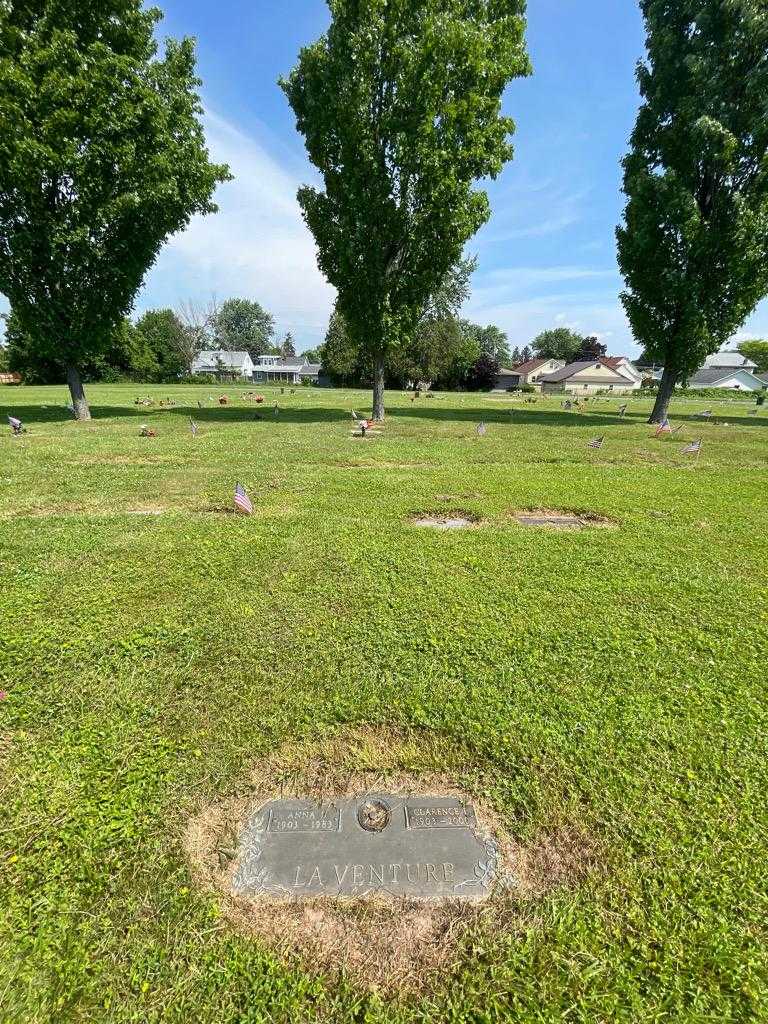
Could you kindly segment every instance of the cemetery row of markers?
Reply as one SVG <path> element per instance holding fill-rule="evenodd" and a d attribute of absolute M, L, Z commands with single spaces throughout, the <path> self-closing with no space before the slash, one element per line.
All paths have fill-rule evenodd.
<path fill-rule="evenodd" d="M 382 432 L 374 420 L 360 417 L 353 409 L 351 413 L 354 428 L 351 435 L 360 438 L 380 436 Z M 237 512 L 246 515 L 253 515 L 253 505 L 244 487 L 238 481 L 234 493 L 234 505 Z M 666 418 L 656 429 L 654 436 L 658 438 L 668 435 L 674 437 L 681 432 L 683 425 L 674 428 Z M 700 438 L 689 443 L 681 450 L 681 454 L 700 456 L 704 440 Z M 19 436 L 27 432 L 20 418 L 8 415 L 8 422 L 13 436 Z M 607 438 L 603 435 L 594 438 L 587 442 L 589 449 L 603 449 Z M 157 431 L 147 425 L 142 425 L 139 435 L 145 437 L 157 437 Z M 485 422 L 480 422 L 476 428 L 477 435 L 483 437 L 487 435 L 488 429 Z M 195 420 L 190 418 L 189 425 L 192 436 L 197 438 L 199 427 Z M 580 408 L 579 401 L 563 403 L 562 407 L 567 411 Z M 705 410 L 697 415 L 706 420 L 713 418 L 712 410 Z M 617 412 L 621 420 L 626 416 L 628 405 L 622 405 Z M 275 402 L 273 412 L 273 416 L 279 416 L 279 405 Z M 751 410 L 750 415 L 756 415 L 758 410 Z"/>

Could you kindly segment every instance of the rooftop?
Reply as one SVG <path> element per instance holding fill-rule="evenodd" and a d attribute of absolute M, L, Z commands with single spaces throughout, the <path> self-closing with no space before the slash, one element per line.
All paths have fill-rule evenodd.
<path fill-rule="evenodd" d="M 715 353 L 707 357 L 702 370 L 714 368 L 742 368 L 750 371 L 756 369 L 756 364 L 737 351 L 731 350 L 728 350 Z"/>
<path fill-rule="evenodd" d="M 548 383 L 558 383 L 564 381 L 588 368 L 604 368 L 611 377 L 605 376 L 607 381 L 617 380 L 621 381 L 624 379 L 614 370 L 609 366 L 605 365 L 604 360 L 600 359 L 585 361 L 579 361 L 569 364 L 553 373 L 548 375 L 543 378 L 543 382 Z"/>

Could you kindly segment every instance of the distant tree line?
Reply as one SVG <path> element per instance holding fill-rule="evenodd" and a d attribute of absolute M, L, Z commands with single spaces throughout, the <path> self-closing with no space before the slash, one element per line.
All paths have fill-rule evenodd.
<path fill-rule="evenodd" d="M 230 298 L 220 305 L 214 300 L 206 304 L 189 301 L 181 304 L 177 311 L 169 308 L 146 311 L 135 324 L 125 317 L 112 329 L 89 357 L 82 360 L 79 369 L 83 383 L 103 382 L 172 383 L 191 374 L 194 360 L 202 350 L 247 351 L 255 361 L 262 354 L 273 354 L 288 358 L 296 357 L 296 348 L 290 331 L 279 341 L 275 340 L 274 318 L 258 302 L 243 298 Z M 0 367 L 21 374 L 25 382 L 31 384 L 61 383 L 65 369 L 55 348 L 43 337 L 38 337 L 25 331 L 18 317 L 12 312 L 5 316 L 5 344 L 0 349 Z"/>

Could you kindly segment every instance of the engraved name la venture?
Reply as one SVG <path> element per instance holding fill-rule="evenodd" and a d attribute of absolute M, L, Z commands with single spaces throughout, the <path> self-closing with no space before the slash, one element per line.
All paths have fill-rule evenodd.
<path fill-rule="evenodd" d="M 385 885 L 389 882 L 396 883 L 404 881 L 414 884 L 424 881 L 438 884 L 455 882 L 455 865 L 449 862 L 440 864 L 420 863 L 414 864 L 406 863 L 378 864 L 346 864 L 333 866 L 334 878 L 324 877 L 320 865 L 297 865 L 293 888 L 301 888 L 315 886 L 324 886 L 330 882 L 341 886 L 345 881 L 353 886 L 372 885 Z"/>

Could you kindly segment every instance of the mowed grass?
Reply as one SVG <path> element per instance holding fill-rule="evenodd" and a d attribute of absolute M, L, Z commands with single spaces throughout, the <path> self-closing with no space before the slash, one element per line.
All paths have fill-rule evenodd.
<path fill-rule="evenodd" d="M 261 422 L 239 388 L 91 387 L 92 423 L 72 423 L 63 388 L 0 389 L 0 412 L 21 416 L 29 433 L 0 435 L 0 688 L 7 694 L 0 704 L 0 1020 L 4 1022 L 387 1022 L 737 1022 L 768 1020 L 768 709 L 767 698 L 768 413 L 749 418 L 747 404 L 716 406 L 716 421 L 698 426 L 692 414 L 712 403 L 677 405 L 685 439 L 705 438 L 700 460 L 681 455 L 682 440 L 657 441 L 644 421 L 650 405 L 633 400 L 627 421 L 617 420 L 618 399 L 590 403 L 582 415 L 563 412 L 558 401 L 470 395 L 410 400 L 391 394 L 385 433 L 374 441 L 351 439 L 349 411 L 371 409 L 363 392 L 266 389 Z M 394 1002 L 363 990 L 342 975 L 318 976 L 230 930 L 214 897 L 196 891 L 182 852 L 184 825 L 204 803 L 238 788 L 254 761 L 278 747 L 353 725 L 377 725 L 466 750 L 477 786 L 521 844 L 577 833 L 600 855 L 587 874 L 521 905 L 514 935 L 471 933 L 457 968 L 439 987 Z M 510 513 L 536 507 L 594 512 L 615 519 L 619 529 L 560 532 L 522 528 Z M 443 533 L 409 525 L 412 513 L 459 509 L 481 516 L 480 528 Z M 254 499 L 252 518 L 229 514 L 238 479 Z M 172 409 L 136 409 L 133 398 L 147 394 L 181 403 Z M 208 400 L 224 390 L 233 400 L 225 409 Z M 157 427 L 158 438 L 139 437 L 142 422 Z M 602 433 L 606 449 L 588 450 L 587 441 Z"/>

